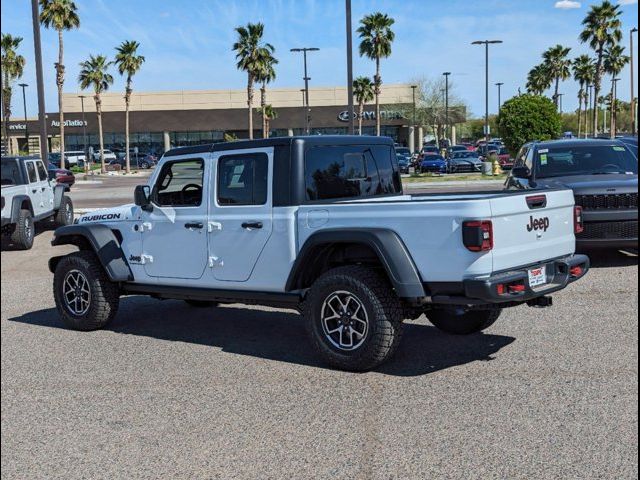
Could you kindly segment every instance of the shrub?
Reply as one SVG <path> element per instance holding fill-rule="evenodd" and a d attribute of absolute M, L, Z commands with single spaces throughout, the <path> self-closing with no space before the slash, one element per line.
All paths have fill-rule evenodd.
<path fill-rule="evenodd" d="M 562 122 L 561 117 L 552 101 L 546 97 L 527 94 L 514 97 L 503 104 L 498 119 L 498 129 L 502 138 L 510 152 L 515 155 L 524 143 L 535 140 L 543 141 L 560 137 L 562 130 Z"/>

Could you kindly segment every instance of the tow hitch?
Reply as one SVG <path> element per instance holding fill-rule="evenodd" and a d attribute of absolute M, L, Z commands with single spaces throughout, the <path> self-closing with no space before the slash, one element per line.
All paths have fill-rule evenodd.
<path fill-rule="evenodd" d="M 538 297 L 527 301 L 527 305 L 530 307 L 542 308 L 551 307 L 553 304 L 553 298 L 549 296 L 541 296 L 543 297 Z"/>

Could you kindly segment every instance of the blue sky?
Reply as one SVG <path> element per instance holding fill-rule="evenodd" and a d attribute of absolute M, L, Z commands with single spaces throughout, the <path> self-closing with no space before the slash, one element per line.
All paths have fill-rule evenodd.
<path fill-rule="evenodd" d="M 150 91 L 167 90 L 245 88 L 246 76 L 236 69 L 231 46 L 235 37 L 233 26 L 260 21 L 266 24 L 265 37 L 275 46 L 279 62 L 275 87 L 301 87 L 302 63 L 300 56 L 289 52 L 290 47 L 319 46 L 322 51 L 311 54 L 309 65 L 312 85 L 332 86 L 346 83 L 344 0 L 77 0 L 82 28 L 65 34 L 66 92 L 77 91 L 78 63 L 92 54 L 114 55 L 114 47 L 126 39 L 138 39 L 147 61 L 134 81 L 134 89 Z M 384 60 L 382 66 L 383 81 L 387 83 L 408 82 L 420 76 L 434 77 L 451 70 L 456 93 L 470 105 L 473 115 L 484 113 L 484 57 L 482 48 L 469 45 L 474 39 L 499 38 L 506 42 L 491 49 L 491 83 L 504 82 L 503 100 L 516 94 L 519 86 L 524 90 L 528 70 L 539 61 L 543 50 L 558 43 L 572 47 L 572 55 L 588 52 L 588 48 L 578 42 L 580 23 L 593 1 L 553 0 L 353 0 L 354 29 L 362 15 L 380 10 L 394 17 L 396 37 L 391 58 Z M 2 32 L 25 37 L 21 53 L 27 57 L 27 66 L 23 80 L 30 85 L 27 98 L 29 115 L 37 113 L 30 4 L 29 0 L 3 0 L 1 4 Z M 47 111 L 56 111 L 56 91 L 53 65 L 57 57 L 57 37 L 55 32 L 42 29 L 42 35 Z M 624 45 L 628 47 L 628 30 L 637 25 L 638 11 L 637 0 L 613 0 L 623 4 Z M 565 110 L 577 108 L 575 82 L 566 82 L 561 87 Z M 354 47 L 354 71 L 356 75 L 373 75 L 373 62 L 358 57 Z M 629 100 L 629 71 L 627 67 L 618 86 L 621 98 Z M 490 110 L 496 111 L 497 93 L 491 87 Z M 113 90 L 123 90 L 123 80 L 116 75 Z M 16 98 L 13 113 L 20 116 L 22 110 Z"/>

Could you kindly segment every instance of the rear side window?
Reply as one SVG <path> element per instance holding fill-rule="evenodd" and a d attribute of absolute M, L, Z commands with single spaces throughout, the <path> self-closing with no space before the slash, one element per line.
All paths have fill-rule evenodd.
<path fill-rule="evenodd" d="M 48 180 L 48 175 L 46 170 L 42 162 L 38 161 L 37 166 L 38 174 L 40 181 L 43 181 Z"/>
<path fill-rule="evenodd" d="M 306 152 L 305 159 L 305 177 L 306 199 L 312 201 L 334 199 L 344 199 L 396 193 L 401 192 L 401 185 L 397 162 L 393 150 L 390 146 L 381 145 L 377 146 L 321 146 L 313 147 Z"/>
<path fill-rule="evenodd" d="M 226 206 L 233 205 L 237 206 L 244 205 L 264 205 L 267 201 L 268 159 L 267 155 L 262 153 L 253 153 L 251 154 L 229 155 L 221 157 L 218 164 L 217 199 L 219 205 Z"/>
<path fill-rule="evenodd" d="M 30 183 L 33 183 L 38 182 L 38 179 L 34 162 L 30 161 L 26 162 L 26 166 L 28 178 Z"/>

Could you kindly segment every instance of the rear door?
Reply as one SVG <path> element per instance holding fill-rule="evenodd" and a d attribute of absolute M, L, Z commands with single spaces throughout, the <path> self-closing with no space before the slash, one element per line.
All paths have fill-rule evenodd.
<path fill-rule="evenodd" d="M 209 249 L 209 264 L 213 269 L 213 275 L 216 280 L 233 282 L 244 282 L 248 281 L 260 255 L 272 233 L 272 198 L 273 148 L 264 148 L 239 151 L 216 152 L 213 159 L 215 167 L 211 184 L 215 185 L 208 227 L 210 232 Z"/>
<path fill-rule="evenodd" d="M 557 191 L 532 191 L 527 194 L 499 195 L 490 199 L 494 232 L 493 271 L 497 272 L 575 253 L 574 198 L 571 190 L 559 190 Z"/>

